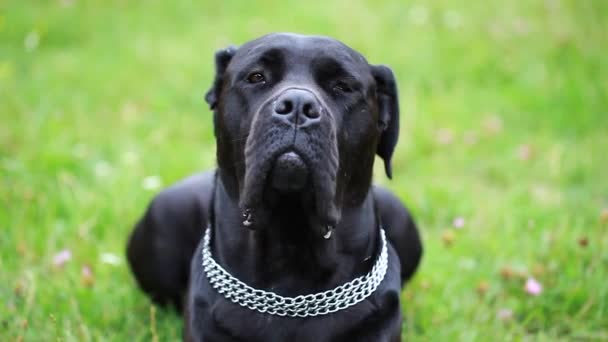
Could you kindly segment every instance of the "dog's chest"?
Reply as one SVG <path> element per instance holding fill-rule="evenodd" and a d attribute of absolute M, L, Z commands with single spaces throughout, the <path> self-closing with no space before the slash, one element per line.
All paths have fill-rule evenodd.
<path fill-rule="evenodd" d="M 343 311 L 321 316 L 306 318 L 294 318 L 274 316 L 255 312 L 226 302 L 212 306 L 209 314 L 213 323 L 214 336 L 223 335 L 226 341 L 233 339 L 239 341 L 260 341 L 271 342 L 275 341 L 304 342 L 314 342 L 337 341 L 342 340 L 341 336 L 350 331 L 356 331 L 358 326 L 366 325 L 371 329 L 375 328 L 365 323 L 378 315 L 384 315 L 380 312 L 385 309 L 378 306 L 375 300 L 368 300 L 357 305 L 356 309 Z M 378 325 L 377 330 L 383 329 Z M 392 315 L 399 315 L 395 311 Z"/>
<path fill-rule="evenodd" d="M 401 318 L 399 301 L 400 287 L 399 265 L 394 250 L 390 247 L 389 259 L 394 261 L 389 263 L 387 273 L 385 278 L 376 291 L 366 300 L 346 309 L 329 314 L 314 317 L 302 318 L 281 317 L 257 312 L 230 302 L 205 284 L 205 309 L 196 311 L 194 315 L 206 323 L 202 332 L 203 336 L 213 336 L 213 339 L 202 339 L 216 341 L 261 341 L 265 342 L 282 341 L 294 342 L 373 341 L 388 341 L 393 339 L 396 331 L 400 331 Z"/>

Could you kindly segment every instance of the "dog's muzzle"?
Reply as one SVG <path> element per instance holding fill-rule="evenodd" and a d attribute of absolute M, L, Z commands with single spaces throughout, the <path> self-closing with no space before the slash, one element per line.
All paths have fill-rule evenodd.
<path fill-rule="evenodd" d="M 288 87 L 279 90 L 260 106 L 253 117 L 244 150 L 245 164 L 245 172 L 239 204 L 242 210 L 251 209 L 254 214 L 252 228 L 265 220 L 272 210 L 272 206 L 281 203 L 277 199 L 284 195 L 301 202 L 321 225 L 336 225 L 341 215 L 336 204 L 337 173 L 339 161 L 334 117 L 322 100 L 312 89 L 296 87 Z M 275 190 L 266 193 L 268 189 Z M 267 193 L 273 197 L 266 197 Z M 274 200 L 264 201 L 269 198 Z"/>
<path fill-rule="evenodd" d="M 321 103 L 313 92 L 304 88 L 291 87 L 282 90 L 273 102 L 271 110 L 272 120 L 286 124 L 296 130 L 305 130 L 312 129 L 321 124 L 321 116 L 325 113 Z M 271 185 L 275 189 L 285 193 L 302 191 L 309 180 L 310 169 L 301 156 L 296 151 L 290 150 L 281 155 L 275 160 L 271 177 Z"/>

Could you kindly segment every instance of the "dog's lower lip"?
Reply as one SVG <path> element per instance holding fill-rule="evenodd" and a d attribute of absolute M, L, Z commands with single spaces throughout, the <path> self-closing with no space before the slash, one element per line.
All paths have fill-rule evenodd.
<path fill-rule="evenodd" d="M 308 167 L 304 161 L 301 155 L 294 151 L 288 151 L 278 156 L 275 162 L 275 165 L 279 164 L 281 166 L 286 166 L 289 168 L 301 168 L 307 171 Z"/>
<path fill-rule="evenodd" d="M 280 156 L 280 157 L 295 158 L 302 158 L 294 151 L 289 151 Z"/>
<path fill-rule="evenodd" d="M 272 174 L 272 186 L 277 190 L 290 192 L 302 190 L 307 182 L 309 170 L 308 167 L 299 154 L 294 151 L 289 151 L 278 156 L 275 162 Z"/>

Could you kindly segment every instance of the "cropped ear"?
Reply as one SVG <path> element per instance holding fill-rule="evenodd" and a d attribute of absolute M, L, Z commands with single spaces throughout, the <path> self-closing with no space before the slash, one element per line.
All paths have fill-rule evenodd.
<path fill-rule="evenodd" d="M 397 87 L 394 75 L 392 71 L 389 67 L 382 65 L 371 66 L 371 72 L 376 82 L 377 96 L 379 115 L 378 128 L 380 131 L 380 139 L 377 148 L 377 153 L 384 161 L 386 175 L 391 179 L 392 177 L 392 170 L 391 159 L 399 137 L 399 108 Z"/>
<path fill-rule="evenodd" d="M 207 92 L 205 96 L 205 100 L 209 105 L 212 110 L 216 108 L 219 98 L 224 79 L 224 75 L 229 63 L 236 52 L 237 48 L 233 46 L 226 47 L 228 48 L 218 50 L 215 54 L 215 64 L 216 72 L 215 76 L 214 81 L 211 88 Z"/>

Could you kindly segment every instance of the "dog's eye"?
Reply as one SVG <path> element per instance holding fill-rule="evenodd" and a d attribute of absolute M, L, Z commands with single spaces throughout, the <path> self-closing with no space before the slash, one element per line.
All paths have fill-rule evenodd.
<path fill-rule="evenodd" d="M 353 91 L 353 89 L 345 82 L 341 81 L 339 82 L 338 82 L 334 85 L 333 90 L 337 92 L 349 93 Z"/>
<path fill-rule="evenodd" d="M 249 74 L 247 78 L 247 82 L 254 84 L 255 83 L 260 83 L 265 81 L 265 78 L 263 74 L 258 72 L 254 72 L 250 74 Z"/>

